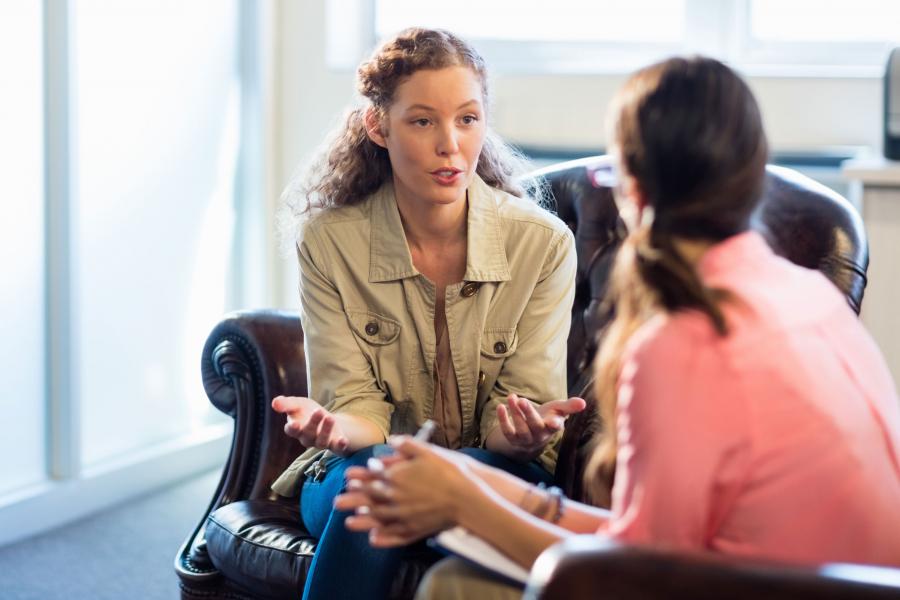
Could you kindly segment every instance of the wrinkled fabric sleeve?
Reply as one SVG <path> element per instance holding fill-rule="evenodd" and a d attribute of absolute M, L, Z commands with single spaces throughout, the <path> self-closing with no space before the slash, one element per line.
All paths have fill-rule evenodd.
<path fill-rule="evenodd" d="M 538 404 L 567 397 L 567 343 L 571 321 L 571 310 L 574 298 L 577 259 L 573 233 L 567 228 L 555 237 L 549 245 L 537 282 L 517 326 L 517 349 L 504 362 L 489 399 L 485 404 L 480 421 L 481 440 L 486 440 L 489 433 L 498 425 L 497 406 L 505 401 L 509 393 L 516 393 Z M 557 458 L 557 446 L 563 432 L 559 431 L 548 443 L 538 460 L 547 471 L 554 472 Z"/>
<path fill-rule="evenodd" d="M 324 407 L 335 414 L 348 414 L 366 418 L 378 427 L 387 439 L 393 407 L 379 387 L 370 364 L 360 349 L 348 321 L 340 294 L 328 273 L 326 260 L 318 245 L 315 229 L 307 227 L 297 248 L 300 280 L 301 322 L 303 328 L 309 395 Z"/>

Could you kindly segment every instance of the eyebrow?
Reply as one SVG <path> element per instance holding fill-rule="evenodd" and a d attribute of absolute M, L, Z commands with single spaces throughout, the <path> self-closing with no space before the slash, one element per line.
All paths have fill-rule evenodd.
<path fill-rule="evenodd" d="M 436 109 L 433 107 L 423 104 L 414 104 L 407 108 L 405 112 L 409 112 L 415 110 L 424 110 L 434 112 Z M 472 99 L 465 102 L 459 106 L 456 110 L 462 109 L 472 104 L 479 104 L 479 101 L 476 99 Z"/>

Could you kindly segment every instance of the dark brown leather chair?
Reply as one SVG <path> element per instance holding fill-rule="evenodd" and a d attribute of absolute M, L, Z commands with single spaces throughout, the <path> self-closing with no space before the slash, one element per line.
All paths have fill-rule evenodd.
<path fill-rule="evenodd" d="M 305 395 L 307 390 L 302 330 L 296 312 L 258 310 L 229 314 L 210 334 L 202 354 L 202 380 L 211 402 L 235 420 L 232 448 L 218 488 L 201 520 L 179 550 L 174 563 L 184 599 L 296 598 L 302 587 L 317 542 L 301 526 L 297 501 L 279 498 L 268 486 L 303 449 L 283 432 L 284 418 L 270 409 L 270 399 L 280 394 Z M 606 157 L 594 157 L 553 166 L 535 173 L 532 181 L 546 182 L 555 200 L 555 210 L 575 233 L 579 267 L 568 349 L 569 394 L 587 397 L 590 409 L 568 421 L 555 479 L 570 497 L 582 498 L 581 477 L 587 444 L 595 427 L 590 369 L 596 346 L 596 335 L 608 318 L 602 308 L 611 261 L 624 235 L 612 197 L 610 164 Z M 864 229 L 856 212 L 843 197 L 791 170 L 769 167 L 765 197 L 754 223 L 778 253 L 801 265 L 822 270 L 845 294 L 849 303 L 858 313 L 865 287 L 868 253 Z M 412 549 L 392 589 L 391 598 L 411 598 L 420 577 L 434 559 L 434 554 L 422 546 Z"/>
<path fill-rule="evenodd" d="M 583 535 L 570 538 L 546 550 L 535 563 L 525 596 L 529 600 L 587 600 L 597 598 L 614 598 L 618 600 L 857 600 L 883 600 L 900 598 L 900 569 L 846 564 L 828 564 L 813 568 L 790 566 L 762 561 L 753 561 L 708 553 L 675 553 L 624 545 L 592 535 Z"/>

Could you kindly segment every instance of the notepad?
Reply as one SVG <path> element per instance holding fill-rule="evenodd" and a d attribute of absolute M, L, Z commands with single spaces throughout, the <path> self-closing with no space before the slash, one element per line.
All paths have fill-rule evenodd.
<path fill-rule="evenodd" d="M 435 544 L 453 554 L 493 572 L 524 585 L 528 582 L 529 575 L 528 571 L 500 552 L 495 547 L 461 527 L 454 527 L 438 534 L 434 539 Z"/>

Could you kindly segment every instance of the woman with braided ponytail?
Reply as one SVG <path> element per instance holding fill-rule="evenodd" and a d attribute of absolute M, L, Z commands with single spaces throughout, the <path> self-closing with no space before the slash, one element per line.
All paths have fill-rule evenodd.
<path fill-rule="evenodd" d="M 348 471 L 354 490 L 338 499 L 339 507 L 360 509 L 347 525 L 369 532 L 374 546 L 406 543 L 452 525 L 462 525 L 528 569 L 543 550 L 572 533 L 596 532 L 625 542 L 681 550 L 704 550 L 804 564 L 839 561 L 900 565 L 900 404 L 882 356 L 840 293 L 821 273 L 801 268 L 775 255 L 749 224 L 763 189 L 767 146 L 758 107 L 747 85 L 728 67 L 710 58 L 673 58 L 638 71 L 619 91 L 611 112 L 610 142 L 618 173 L 617 204 L 630 232 L 617 258 L 610 289 L 616 316 L 605 334 L 597 364 L 597 392 L 609 427 L 585 475 L 603 497 L 605 474 L 615 470 L 610 512 L 581 504 L 407 437 L 393 441 L 399 455 L 390 458 L 383 474 L 360 468 Z M 454 558 L 432 569 L 419 590 L 419 598 L 518 598 L 522 592 Z"/>

